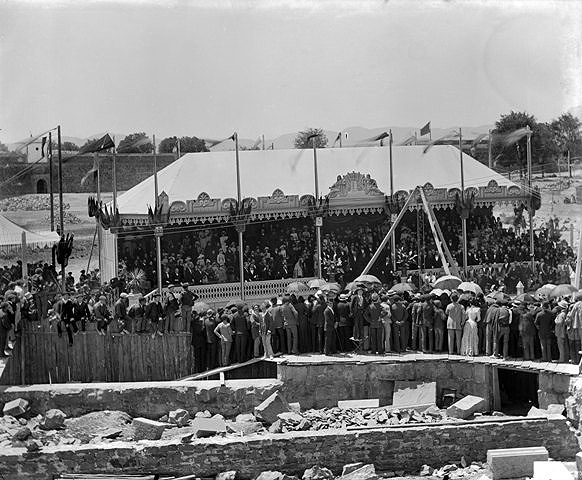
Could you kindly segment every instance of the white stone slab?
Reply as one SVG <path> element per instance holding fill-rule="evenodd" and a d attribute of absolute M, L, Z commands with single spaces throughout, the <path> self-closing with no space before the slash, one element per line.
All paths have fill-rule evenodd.
<path fill-rule="evenodd" d="M 481 413 L 485 411 L 487 404 L 486 400 L 481 397 L 470 395 L 468 395 L 459 400 L 447 408 L 447 415 L 454 418 L 467 419 L 477 412 Z"/>
<path fill-rule="evenodd" d="M 401 381 L 395 381 L 392 407 L 427 407 L 436 405 L 436 382 Z"/>
<path fill-rule="evenodd" d="M 551 461 L 547 461 L 543 462 L 539 461 L 534 461 L 534 473 L 533 480 L 573 480 L 573 476 L 561 462 Z"/>
<path fill-rule="evenodd" d="M 526 447 L 524 448 L 497 449 L 487 450 L 487 462 L 491 471 L 493 480 L 505 479 L 518 477 L 533 476 L 533 464 L 537 461 L 544 462 L 548 460 L 548 450 L 544 447 Z"/>
<path fill-rule="evenodd" d="M 368 399 L 346 400 L 342 400 L 338 401 L 338 407 L 343 409 L 354 408 L 359 408 L 363 409 L 368 408 L 379 408 L 379 399 Z"/>

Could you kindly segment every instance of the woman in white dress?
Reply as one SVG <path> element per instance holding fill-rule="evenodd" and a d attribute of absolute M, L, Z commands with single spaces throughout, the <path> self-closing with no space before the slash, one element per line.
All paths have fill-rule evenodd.
<path fill-rule="evenodd" d="M 473 299 L 470 306 L 466 311 L 466 317 L 467 319 L 464 326 L 461 345 L 461 355 L 468 356 L 474 356 L 478 355 L 478 324 L 481 320 L 481 313 L 477 301 Z"/>

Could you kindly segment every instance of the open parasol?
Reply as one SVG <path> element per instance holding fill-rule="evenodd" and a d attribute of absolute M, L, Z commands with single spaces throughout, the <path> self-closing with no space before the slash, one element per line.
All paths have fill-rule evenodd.
<path fill-rule="evenodd" d="M 470 292 L 476 294 L 474 295 L 483 294 L 483 292 L 480 286 L 474 282 L 462 282 L 457 288 L 458 290 L 462 290 L 464 292 Z"/>
<path fill-rule="evenodd" d="M 433 287 L 436 288 L 453 290 L 457 288 L 462 282 L 460 278 L 453 275 L 446 275 L 439 278 L 434 282 Z"/>
<path fill-rule="evenodd" d="M 354 282 L 361 282 L 375 284 L 380 284 L 382 283 L 376 276 L 368 274 L 364 275 L 361 275 L 354 280 Z"/>
<path fill-rule="evenodd" d="M 309 287 L 305 284 L 302 282 L 293 282 L 288 285 L 286 289 L 287 293 L 297 293 L 308 289 Z"/>
<path fill-rule="evenodd" d="M 412 292 L 416 290 L 416 288 L 413 284 L 406 282 L 401 282 L 391 287 L 389 291 L 397 293 L 402 293 L 407 291 Z"/>
<path fill-rule="evenodd" d="M 325 280 L 321 279 L 315 279 L 308 282 L 309 289 L 310 288 L 319 289 L 323 286 L 327 284 L 327 283 Z"/>
<path fill-rule="evenodd" d="M 550 293 L 557 286 L 554 284 L 546 284 L 536 290 L 535 294 L 538 295 L 542 295 L 547 297 Z"/>
<path fill-rule="evenodd" d="M 199 314 L 205 313 L 207 311 L 211 308 L 206 302 L 200 301 L 196 301 L 193 305 L 193 310 L 197 312 Z"/>
<path fill-rule="evenodd" d="M 341 286 L 337 283 L 331 282 L 332 283 L 327 283 L 319 288 L 324 292 L 333 292 L 338 293 L 342 290 Z"/>
<path fill-rule="evenodd" d="M 578 289 L 574 286 L 570 284 L 560 284 L 550 291 L 549 296 L 549 298 L 555 298 L 569 295 L 578 291 Z"/>
<path fill-rule="evenodd" d="M 367 288 L 366 285 L 361 282 L 357 282 L 355 281 L 347 284 L 345 289 L 351 292 L 353 292 L 360 288 L 364 290 L 368 289 Z"/>

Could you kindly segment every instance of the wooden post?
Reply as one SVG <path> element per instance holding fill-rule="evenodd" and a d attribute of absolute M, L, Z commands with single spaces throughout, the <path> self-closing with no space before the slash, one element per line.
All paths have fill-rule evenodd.
<path fill-rule="evenodd" d="M 532 168 L 531 145 L 531 140 L 532 132 L 529 126 L 527 126 L 527 165 L 528 173 L 527 180 L 528 190 L 531 197 L 532 194 Z M 532 206 L 530 200 L 530 208 L 528 208 L 530 227 L 529 235 L 530 239 L 530 251 L 531 269 L 533 273 L 535 270 L 535 254 L 534 233 L 534 229 L 533 220 L 534 214 Z"/>
<path fill-rule="evenodd" d="M 243 236 L 244 225 L 237 225 L 239 252 L 239 269 L 240 291 L 241 299 L 245 300 L 244 283 L 244 259 Z M 238 212 L 242 213 L 243 206 L 242 201 L 242 196 L 240 180 L 240 172 L 239 151 L 238 136 L 237 132 L 234 132 L 233 137 L 235 144 L 236 175 L 237 183 L 237 202 Z"/>
<path fill-rule="evenodd" d="M 316 226 L 317 268 L 317 277 L 322 279 L 322 264 L 321 233 L 321 228 L 320 221 L 316 219 Z M 317 205 L 319 198 L 318 173 L 317 162 L 316 143 L 317 135 L 312 135 L 313 158 L 314 162 L 314 182 L 315 204 Z"/>
<path fill-rule="evenodd" d="M 53 165 L 52 142 L 52 132 L 49 132 L 48 149 L 49 176 L 49 182 L 50 204 L 50 221 L 51 231 L 54 231 L 54 195 L 53 172 Z"/>
<path fill-rule="evenodd" d="M 59 234 L 63 236 L 65 232 L 64 229 L 64 214 L 63 191 L 63 175 L 62 156 L 61 133 L 61 128 L 59 124 L 57 127 L 58 157 L 58 172 L 59 176 L 58 180 L 59 184 L 59 198 L 60 230 Z M 62 292 L 66 291 L 66 281 L 65 268 L 64 264 L 61 265 L 62 287 Z"/>

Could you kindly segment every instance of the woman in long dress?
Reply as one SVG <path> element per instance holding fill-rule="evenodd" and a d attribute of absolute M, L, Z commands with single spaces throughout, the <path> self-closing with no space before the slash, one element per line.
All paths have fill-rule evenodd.
<path fill-rule="evenodd" d="M 474 299 L 473 299 L 470 306 L 466 311 L 466 320 L 463 331 L 461 346 L 461 355 L 468 356 L 474 356 L 478 355 L 478 346 L 479 342 L 478 337 L 478 324 L 481 320 L 481 313 L 478 302 Z"/>

